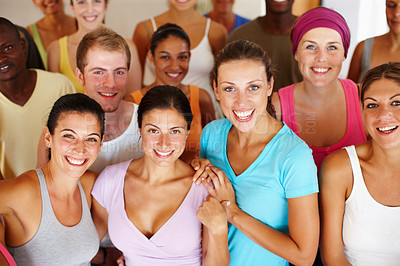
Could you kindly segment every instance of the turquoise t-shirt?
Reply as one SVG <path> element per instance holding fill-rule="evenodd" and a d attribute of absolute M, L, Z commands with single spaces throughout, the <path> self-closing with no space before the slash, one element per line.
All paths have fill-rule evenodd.
<path fill-rule="evenodd" d="M 227 137 L 232 125 L 227 118 L 211 122 L 203 129 L 201 140 L 201 148 L 200 157 L 208 159 L 214 166 L 223 170 L 231 182 L 235 191 L 237 204 L 240 209 L 269 226 L 284 233 L 289 234 L 288 225 L 288 209 L 287 198 L 299 197 L 318 192 L 317 170 L 312 155 L 311 149 L 288 127 L 284 124 L 282 128 L 266 146 L 258 158 L 240 175 L 236 176 L 229 163 L 227 156 Z M 231 224 L 229 224 L 228 240 L 231 259 L 230 265 L 236 265 L 240 266 L 247 265 L 255 266 L 262 265 L 288 265 L 287 261 L 263 248 L 254 242 Z"/>

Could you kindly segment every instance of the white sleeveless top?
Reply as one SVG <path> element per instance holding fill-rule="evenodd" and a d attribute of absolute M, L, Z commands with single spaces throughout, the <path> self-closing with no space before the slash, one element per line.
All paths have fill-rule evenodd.
<path fill-rule="evenodd" d="M 345 148 L 350 159 L 354 178 L 352 191 L 345 203 L 345 208 L 343 220 L 343 232 L 344 251 L 347 258 L 352 265 L 386 265 L 400 265 L 400 207 L 389 207 L 381 204 L 374 200 L 370 194 L 365 184 L 355 146 L 350 146 Z"/>
<path fill-rule="evenodd" d="M 214 64 L 214 56 L 209 42 L 208 35 L 211 23 L 211 19 L 207 17 L 207 22 L 204 34 L 202 39 L 198 45 L 194 48 L 190 50 L 191 54 L 188 73 L 182 81 L 182 84 L 194 85 L 207 91 L 211 97 L 214 107 L 217 119 L 223 117 L 223 115 L 218 102 L 215 97 L 214 92 L 212 88 L 210 78 L 210 74 L 213 68 Z M 146 86 L 152 84 L 155 80 L 155 69 L 154 65 L 150 63 L 149 59 L 146 57 L 144 69 L 143 84 Z M 153 16 L 150 19 L 152 23 L 154 33 L 157 29 L 157 26 Z"/>

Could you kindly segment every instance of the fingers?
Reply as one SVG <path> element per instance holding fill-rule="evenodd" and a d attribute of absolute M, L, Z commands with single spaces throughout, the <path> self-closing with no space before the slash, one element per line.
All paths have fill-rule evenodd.
<path fill-rule="evenodd" d="M 211 165 L 210 161 L 206 159 L 200 158 L 195 158 L 197 159 L 193 159 L 191 164 L 192 166 L 196 171 L 193 177 L 193 182 L 195 182 L 197 186 L 198 185 L 200 184 L 202 180 L 206 179 L 208 176 L 208 175 L 205 171 L 206 167 L 210 165 Z"/>

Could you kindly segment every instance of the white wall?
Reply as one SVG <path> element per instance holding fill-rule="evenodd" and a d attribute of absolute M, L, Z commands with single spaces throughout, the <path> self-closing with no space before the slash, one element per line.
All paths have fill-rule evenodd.
<path fill-rule="evenodd" d="M 136 24 L 141 21 L 164 12 L 168 9 L 168 0 L 109 0 L 108 10 L 106 16 L 106 25 L 114 30 L 126 38 L 131 38 Z M 0 16 L 5 17 L 12 21 L 12 22 L 21 26 L 26 26 L 40 19 L 43 15 L 40 10 L 33 4 L 31 0 L 14 0 L 10 1 L 4 0 L 0 0 Z M 250 18 L 254 18 L 265 12 L 265 8 L 263 6 L 265 0 L 235 0 L 234 11 L 243 16 Z M 210 5 L 208 0 L 198 0 L 198 5 L 201 10 L 205 10 Z M 69 4 L 69 0 L 64 0 L 64 4 L 66 13 L 71 14 L 68 4 Z"/>
<path fill-rule="evenodd" d="M 351 41 L 348 56 L 343 65 L 340 77 L 343 78 L 347 77 L 348 70 L 353 52 L 357 44 L 361 41 L 369 37 L 383 34 L 389 31 L 386 21 L 385 6 L 385 0 L 323 0 L 322 2 L 323 6 L 334 9 L 344 17 L 349 26 L 351 34 Z"/>

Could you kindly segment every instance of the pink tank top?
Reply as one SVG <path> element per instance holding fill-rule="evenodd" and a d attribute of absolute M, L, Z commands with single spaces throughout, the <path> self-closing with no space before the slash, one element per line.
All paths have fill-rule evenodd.
<path fill-rule="evenodd" d="M 324 158 L 329 154 L 346 146 L 356 145 L 367 141 L 366 136 L 361 115 L 360 106 L 357 88 L 354 82 L 348 79 L 340 79 L 343 88 L 345 93 L 347 114 L 347 128 L 344 137 L 336 144 L 326 147 L 316 147 L 308 145 L 313 151 L 313 156 L 318 172 Z M 283 88 L 278 91 L 280 99 L 282 115 L 282 121 L 286 123 L 298 136 L 300 136 L 296 118 L 293 94 L 294 84 Z"/>

